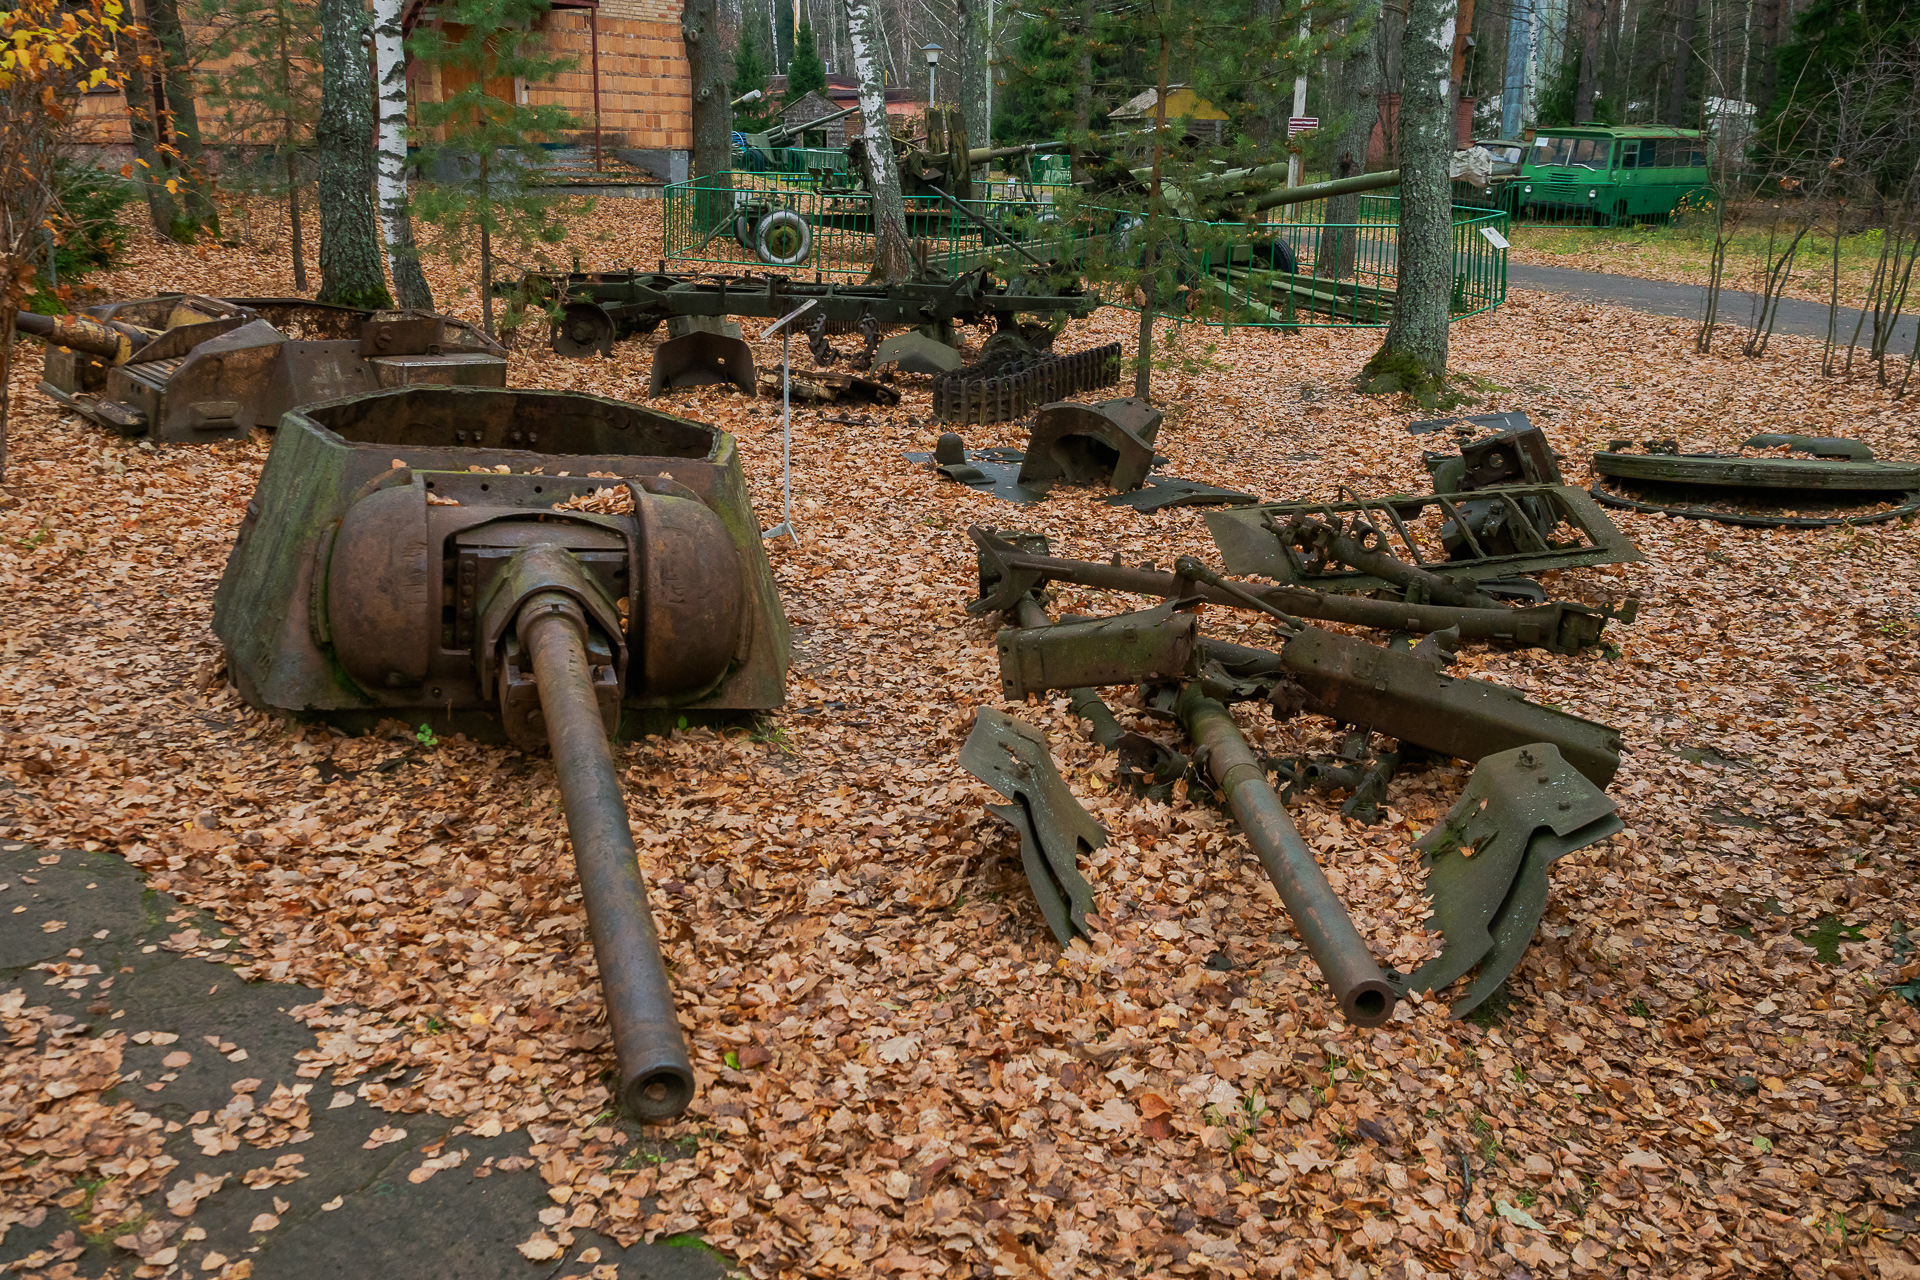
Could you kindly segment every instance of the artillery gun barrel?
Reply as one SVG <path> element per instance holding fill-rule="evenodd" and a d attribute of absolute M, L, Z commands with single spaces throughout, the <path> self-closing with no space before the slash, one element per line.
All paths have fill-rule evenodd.
<path fill-rule="evenodd" d="M 1234 196 L 1207 192 L 1201 197 L 1217 211 L 1231 213 L 1262 212 L 1276 207 L 1397 186 L 1401 179 L 1400 171 L 1395 169 L 1291 188 L 1280 188 L 1255 194 L 1250 204 L 1236 207 Z"/>
<path fill-rule="evenodd" d="M 970 164 L 978 164 L 997 159 L 1009 158 L 1043 152 L 1065 150 L 1068 144 L 1062 140 L 1051 140 L 1041 142 L 969 149 L 968 160 Z"/>
<path fill-rule="evenodd" d="M 856 104 L 827 115 L 803 122 L 796 122 L 781 125 L 767 132 L 766 137 L 770 145 L 776 145 L 788 137 L 807 132 L 843 118 L 860 110 L 860 105 Z"/>
<path fill-rule="evenodd" d="M 51 316 L 19 310 L 15 317 L 15 326 L 22 332 L 41 338 L 50 345 L 64 347 L 116 363 L 122 363 L 151 339 L 151 335 L 133 326 L 117 323 L 105 323 L 84 315 Z"/>
<path fill-rule="evenodd" d="M 1380 1026 L 1392 1016 L 1398 998 L 1274 791 L 1266 782 L 1266 774 L 1224 706 L 1203 693 L 1200 681 L 1189 681 L 1181 690 L 1176 709 L 1217 787 L 1226 795 L 1235 816 L 1348 1021 L 1363 1027 Z"/>
<path fill-rule="evenodd" d="M 631 1114 L 644 1121 L 666 1121 L 680 1114 L 692 1099 L 695 1084 L 637 857 L 637 852 L 586 653 L 587 620 L 576 600 L 560 590 L 547 590 L 532 594 L 517 612 L 516 630 L 531 659 L 560 789 L 620 1073 L 620 1097 Z"/>

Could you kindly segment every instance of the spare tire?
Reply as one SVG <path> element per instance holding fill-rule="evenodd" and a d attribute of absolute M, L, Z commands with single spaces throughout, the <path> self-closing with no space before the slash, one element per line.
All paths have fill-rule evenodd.
<path fill-rule="evenodd" d="M 809 257 L 811 248 L 811 229 L 805 218 L 798 212 L 790 209 L 778 209 L 766 215 L 759 223 L 754 235 L 754 249 L 760 260 L 771 265 L 796 266 L 804 263 Z"/>

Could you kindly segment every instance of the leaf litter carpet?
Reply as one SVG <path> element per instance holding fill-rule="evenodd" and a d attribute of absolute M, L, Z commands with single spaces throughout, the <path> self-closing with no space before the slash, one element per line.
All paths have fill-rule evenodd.
<path fill-rule="evenodd" d="M 740 728 L 686 730 L 619 746 L 631 814 L 701 1085 L 683 1122 L 641 1134 L 610 1115 L 608 1043 L 553 773 L 546 758 L 403 726 L 357 738 L 249 710 L 231 691 L 209 626 L 211 592 L 271 441 L 144 449 L 58 412 L 34 390 L 39 352 L 22 348 L 10 471 L 0 501 L 0 837 L 112 851 L 228 926 L 243 975 L 319 985 L 307 1082 L 355 1087 L 396 1115 L 432 1109 L 483 1135 L 525 1126 L 556 1205 L 521 1252 L 566 1269 L 576 1229 L 633 1239 L 694 1230 L 754 1276 L 1912 1276 L 1916 1092 L 1915 921 L 1920 533 L 1908 526 L 1768 533 L 1620 513 L 1645 562 L 1557 574 L 1550 589 L 1593 602 L 1638 593 L 1642 617 L 1578 658 L 1470 647 L 1458 667 L 1624 730 L 1620 836 L 1556 863 L 1546 921 L 1491 1017 L 1449 1022 L 1444 999 L 1413 999 L 1381 1030 L 1344 1026 L 1232 820 L 1198 794 L 1154 804 L 1128 795 L 1059 699 L 1005 708 L 1046 728 L 1065 778 L 1112 837 L 1085 865 L 1100 907 L 1094 943 L 1057 950 L 1020 880 L 1016 843 L 954 761 L 976 706 L 1000 704 L 990 622 L 970 618 L 972 522 L 1046 531 L 1060 554 L 1137 562 L 1212 551 L 1196 511 L 1140 516 L 1073 489 L 1021 509 L 939 480 L 899 456 L 932 446 L 927 381 L 903 377 L 903 403 L 794 412 L 795 526 L 769 549 L 796 640 L 787 708 Z M 1586 454 L 1618 436 L 1727 448 L 1759 428 L 1851 435 L 1889 457 L 1920 457 L 1915 411 L 1863 382 L 1819 379 L 1809 344 L 1778 338 L 1764 360 L 1691 354 L 1691 325 L 1524 294 L 1453 329 L 1453 368 L 1498 385 L 1485 407 L 1525 409 L 1586 482 Z M 1347 391 L 1376 334 L 1192 331 L 1156 379 L 1169 472 L 1281 499 L 1427 489 L 1407 406 Z M 210 1190 L 170 1175 L 156 1122 L 113 1087 L 129 1026 L 87 1026 L 48 1005 L 38 986 L 0 995 L 0 1232 L 93 1182 L 95 1223 L 190 1212 Z M 1456 799 L 1468 771 L 1458 764 L 1402 774 L 1378 827 L 1348 826 L 1325 794 L 1289 806 L 1378 957 L 1406 971 L 1432 952 L 1412 841 Z M 291 293 L 283 254 L 247 247 L 186 251 L 140 238 L 132 265 L 101 281 L 112 292 Z M 780 511 L 779 406 L 703 390 L 660 406 L 737 432 L 762 524 Z M 530 333 L 514 342 L 513 383 L 642 396 L 654 337 L 621 342 L 612 360 L 559 361 Z M 653 261 L 657 211 L 584 217 L 581 253 L 592 263 Z M 1271 723 L 1242 708 L 1238 720 L 1260 750 L 1326 749 L 1323 722 Z M 271 1152 L 294 1140 L 304 1099 L 273 1080 L 281 1119 L 231 1134 Z M 1133 316 L 1108 310 L 1067 329 L 1061 350 L 1132 338 Z M 464 267 L 430 264 L 441 299 L 477 318 Z M 1113 612 L 1136 601 L 1063 589 L 1056 611 Z M 1208 628 L 1259 642 L 1258 621 L 1208 611 Z M 1024 444 L 1012 424 L 974 431 L 969 446 Z M 222 941 L 185 931 L 170 945 L 213 955 Z M 1167 734 L 1122 697 L 1122 719 Z"/>

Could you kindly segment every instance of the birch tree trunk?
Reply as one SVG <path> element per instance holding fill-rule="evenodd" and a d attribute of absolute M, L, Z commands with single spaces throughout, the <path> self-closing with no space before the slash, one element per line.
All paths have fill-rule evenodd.
<path fill-rule="evenodd" d="M 1393 316 L 1381 347 L 1362 372 L 1363 388 L 1371 393 L 1407 392 L 1424 396 L 1442 389 L 1446 372 L 1453 256 L 1449 167 L 1453 129 L 1447 106 L 1456 10 L 1454 0 L 1410 0 L 1403 52 L 1404 83 L 1399 113 L 1400 213 L 1397 242 L 1398 285 Z"/>
<path fill-rule="evenodd" d="M 993 0 L 954 0 L 955 26 L 960 46 L 953 103 L 963 110 L 970 146 L 986 145 L 992 133 L 986 102 L 987 77 L 991 74 L 987 29 L 987 15 Z M 988 166 L 981 165 L 977 176 L 984 177 Z"/>
<path fill-rule="evenodd" d="M 1140 287 L 1141 293 L 1133 396 L 1144 400 L 1150 397 L 1154 327 L 1157 310 L 1157 251 L 1161 228 L 1162 183 L 1170 73 L 1170 44 L 1165 15 L 1156 12 L 1159 29 L 1159 45 L 1157 67 L 1157 94 L 1154 112 L 1154 132 L 1146 219 L 1142 231 L 1144 241 Z"/>
<path fill-rule="evenodd" d="M 402 22 L 402 0 L 373 0 L 373 44 L 376 88 L 378 96 L 376 182 L 379 219 L 393 285 L 400 307 L 432 311 L 432 294 L 421 267 L 410 221 L 406 166 L 409 102 Z"/>
<path fill-rule="evenodd" d="M 373 189 L 373 91 L 366 42 L 366 18 L 358 0 L 318 0 L 321 29 L 322 104 L 316 134 L 321 286 L 318 301 L 376 309 L 390 306 L 392 300 L 386 286 L 377 234 Z"/>
<path fill-rule="evenodd" d="M 871 278 L 878 283 L 897 283 L 908 279 L 912 272 L 912 258 L 897 164 L 892 147 L 876 44 L 877 36 L 872 0 L 842 0 L 844 9 L 863 125 L 862 138 L 874 228 L 875 252 Z"/>

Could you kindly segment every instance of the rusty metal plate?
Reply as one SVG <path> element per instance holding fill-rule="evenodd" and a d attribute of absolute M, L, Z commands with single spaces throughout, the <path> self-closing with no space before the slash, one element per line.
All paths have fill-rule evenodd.
<path fill-rule="evenodd" d="M 1444 940 L 1443 952 L 1407 978 L 1407 990 L 1425 991 L 1447 986 L 1478 966 L 1479 972 L 1451 1012 L 1463 1017 L 1496 990 L 1522 958 L 1543 912 L 1547 894 L 1547 867 L 1554 859 L 1614 834 L 1624 827 L 1612 801 L 1591 781 L 1569 765 L 1552 743 L 1535 743 L 1481 758 L 1463 794 L 1442 821 L 1415 843 L 1427 872 L 1426 890 Z"/>
<path fill-rule="evenodd" d="M 1056 940 L 1065 948 L 1076 937 L 1088 937 L 1086 915 L 1092 908 L 1092 890 L 1078 869 L 1078 858 L 1106 844 L 1107 831 L 1086 813 L 1057 771 L 1042 731 L 1007 714 L 985 707 L 977 710 L 974 726 L 959 756 L 960 766 L 1010 800 L 1009 806 L 987 806 L 1020 833 L 1023 865 L 1036 899 Z"/>
<path fill-rule="evenodd" d="M 1143 400 L 1129 397 L 1095 402 L 1056 401 L 1041 406 L 1036 413 L 1018 480 L 1022 486 L 1054 482 L 1081 484 L 1105 483 L 1122 492 L 1141 488 L 1154 461 L 1154 442 L 1164 414 Z"/>

